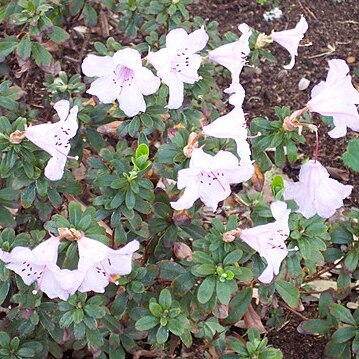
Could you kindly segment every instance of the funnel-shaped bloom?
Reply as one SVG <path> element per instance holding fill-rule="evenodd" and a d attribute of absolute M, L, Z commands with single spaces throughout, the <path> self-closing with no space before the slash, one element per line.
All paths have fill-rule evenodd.
<path fill-rule="evenodd" d="M 241 159 L 241 163 L 249 163 L 251 153 L 249 145 L 247 141 L 247 127 L 244 114 L 242 107 L 245 95 L 245 92 L 243 88 L 240 84 L 233 84 L 230 88 L 233 92 L 229 99 L 229 103 L 235 106 L 233 110 L 227 114 L 220 117 L 210 124 L 203 127 L 203 132 L 208 136 L 212 136 L 218 138 L 230 138 L 234 139 L 237 145 L 237 152 Z"/>
<path fill-rule="evenodd" d="M 271 204 L 271 208 L 272 214 L 276 221 L 275 222 L 243 230 L 240 236 L 241 239 L 266 259 L 268 265 L 258 278 L 262 283 L 270 283 L 273 279 L 273 277 L 279 273 L 281 263 L 288 254 L 288 250 L 285 244 L 285 241 L 288 237 L 290 232 L 288 224 L 289 215 L 291 211 L 287 207 L 286 203 L 278 201 Z"/>
<path fill-rule="evenodd" d="M 201 79 L 197 72 L 201 63 L 201 56 L 195 53 L 201 50 L 206 46 L 209 37 L 203 27 L 189 34 L 182 28 L 178 28 L 170 31 L 166 37 L 166 47 L 156 52 L 149 52 L 147 59 L 157 70 L 157 74 L 169 88 L 169 99 L 167 107 L 170 109 L 178 109 L 182 105 L 184 97 L 184 83 L 192 84 Z"/>
<path fill-rule="evenodd" d="M 214 211 L 217 209 L 218 203 L 228 197 L 231 193 L 230 184 L 240 183 L 249 180 L 254 172 L 254 166 L 250 163 L 242 165 L 238 165 L 238 159 L 232 153 L 224 151 L 220 151 L 214 156 L 205 153 L 201 148 L 193 150 L 189 166 L 189 168 L 180 170 L 178 176 L 177 187 L 180 189 L 186 188 L 179 200 L 175 202 L 171 202 L 171 206 L 177 210 L 189 209 L 199 197 L 202 202 Z"/>
<path fill-rule="evenodd" d="M 37 289 L 43 291 L 50 299 L 57 297 L 65 300 L 77 290 L 79 283 L 72 271 L 66 270 L 61 270 L 56 264 L 58 254 L 59 238 L 55 237 L 51 238 L 43 242 L 32 250 L 25 247 L 15 247 L 4 259 L 7 268 L 20 275 L 26 285 L 29 285 L 36 281 Z"/>
<path fill-rule="evenodd" d="M 329 174 L 325 168 L 317 161 L 311 160 L 302 166 L 299 175 L 299 182 L 289 182 L 285 181 L 285 187 L 284 196 L 285 200 L 294 200 L 299 207 L 298 212 L 307 218 L 309 218 L 317 214 L 324 218 L 328 218 L 332 216 L 338 208 L 343 207 L 343 199 L 349 196 L 352 190 L 352 186 L 348 185 L 344 185 L 333 179 L 329 178 Z"/>
<path fill-rule="evenodd" d="M 85 75 L 91 77 L 99 77 L 91 85 L 87 93 L 97 96 L 102 103 L 111 103 L 117 99 L 120 107 L 128 117 L 136 116 L 140 111 L 146 112 L 146 105 L 143 96 L 154 94 L 158 89 L 160 85 L 160 79 L 153 74 L 150 70 L 142 66 L 141 54 L 137 50 L 126 48 L 118 51 L 112 56 L 98 56 L 90 54 L 84 60 L 82 64 L 82 70 Z"/>
<path fill-rule="evenodd" d="M 25 136 L 36 145 L 47 152 L 52 156 L 45 168 L 45 176 L 51 180 L 56 181 L 61 179 L 63 175 L 65 166 L 71 146 L 69 141 L 75 136 L 78 129 L 78 123 L 77 119 L 78 107 L 75 106 L 70 109 L 69 101 L 65 100 L 62 100 L 55 103 L 54 108 L 57 111 L 60 121 L 53 124 L 49 123 L 32 126 L 27 128 L 25 132 Z"/>
<path fill-rule="evenodd" d="M 359 92 L 353 87 L 349 73 L 349 68 L 344 60 L 334 59 L 329 61 L 329 70 L 326 81 L 322 81 L 312 89 L 311 95 L 312 99 L 307 103 L 307 106 L 311 112 L 316 112 L 326 116 L 332 116 L 335 128 L 328 133 L 333 138 L 345 137 L 348 127 L 355 131 L 359 131 L 359 115 L 356 104 L 357 106 L 359 103 Z"/>
<path fill-rule="evenodd" d="M 250 52 L 249 39 L 252 33 L 251 29 L 247 24 L 243 23 L 238 26 L 238 29 L 243 33 L 238 41 L 232 42 L 221 46 L 209 52 L 209 59 L 216 63 L 217 63 L 228 69 L 231 73 L 232 79 L 232 83 L 239 83 L 239 76 L 245 63 L 246 59 Z"/>
<path fill-rule="evenodd" d="M 114 250 L 100 242 L 86 237 L 83 237 L 77 241 L 79 253 L 79 258 L 78 269 L 83 275 L 83 280 L 79 288 L 80 292 L 93 291 L 103 293 L 106 287 L 112 279 L 111 276 L 116 274 L 123 275 L 131 273 L 132 256 L 135 251 L 139 249 L 139 242 L 135 240 L 129 243 L 120 249 Z"/>
<path fill-rule="evenodd" d="M 289 53 L 291 57 L 291 60 L 289 64 L 282 67 L 289 70 L 293 68 L 295 64 L 295 58 L 298 54 L 298 50 L 299 42 L 303 39 L 304 35 L 308 28 L 308 24 L 305 18 L 302 15 L 300 20 L 297 24 L 295 28 L 278 32 L 273 32 L 271 35 L 272 40 L 276 42 L 286 49 Z"/>

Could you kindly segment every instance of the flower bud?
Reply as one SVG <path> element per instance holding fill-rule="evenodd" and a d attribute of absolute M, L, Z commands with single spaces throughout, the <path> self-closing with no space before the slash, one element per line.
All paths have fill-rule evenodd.
<path fill-rule="evenodd" d="M 237 229 L 232 230 L 224 233 L 222 238 L 224 242 L 229 243 L 233 242 L 236 238 L 237 237 L 239 237 L 241 233 L 241 230 L 237 228 Z"/>
<path fill-rule="evenodd" d="M 11 134 L 9 139 L 12 144 L 20 144 L 24 138 L 25 136 L 25 131 L 24 131 L 17 130 L 12 133 Z"/>
<path fill-rule="evenodd" d="M 270 43 L 272 42 L 272 40 L 271 36 L 269 36 L 263 33 L 260 33 L 257 38 L 256 45 L 255 43 L 255 48 L 258 49 L 262 48 L 266 46 Z"/>
<path fill-rule="evenodd" d="M 83 233 L 73 228 L 69 228 L 62 227 L 58 228 L 59 236 L 60 239 L 64 238 L 69 240 L 74 241 L 81 239 L 83 237 Z"/>
<path fill-rule="evenodd" d="M 188 158 L 190 158 L 192 154 L 192 152 L 194 148 L 198 148 L 198 134 L 194 132 L 193 132 L 189 135 L 187 144 L 183 149 L 183 154 Z"/>

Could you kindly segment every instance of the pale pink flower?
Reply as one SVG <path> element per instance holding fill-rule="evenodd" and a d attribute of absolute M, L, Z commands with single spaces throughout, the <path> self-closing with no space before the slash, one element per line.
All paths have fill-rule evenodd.
<path fill-rule="evenodd" d="M 210 124 L 203 127 L 203 132 L 208 136 L 212 136 L 218 138 L 230 138 L 234 139 L 237 145 L 237 153 L 241 159 L 241 163 L 246 163 L 250 162 L 250 157 L 251 153 L 249 145 L 247 141 L 247 127 L 244 114 L 242 107 L 245 95 L 245 89 L 239 84 L 232 84 L 229 90 L 233 91 L 229 99 L 229 103 L 233 105 L 234 107 L 232 111 L 225 115 L 220 117 Z"/>
<path fill-rule="evenodd" d="M 56 264 L 58 253 L 59 237 L 51 237 L 40 244 L 32 250 L 26 247 L 16 247 L 3 259 L 7 268 L 20 275 L 26 285 L 29 285 L 36 281 L 37 285 L 37 290 L 42 290 L 50 299 L 58 297 L 65 300 L 76 291 L 79 284 L 78 278 L 74 272 L 65 269 L 61 270 Z"/>
<path fill-rule="evenodd" d="M 203 27 L 189 34 L 182 28 L 178 28 L 170 31 L 166 37 L 166 47 L 156 52 L 149 52 L 147 59 L 157 70 L 157 74 L 169 88 L 169 99 L 167 108 L 172 109 L 178 109 L 182 105 L 184 97 L 184 83 L 192 84 L 201 79 L 197 72 L 201 64 L 201 56 L 196 53 L 205 47 L 209 38 Z"/>
<path fill-rule="evenodd" d="M 52 157 L 48 162 L 45 168 L 45 176 L 51 180 L 54 181 L 60 180 L 63 176 L 65 165 L 68 158 L 72 158 L 68 154 L 70 150 L 70 140 L 75 136 L 78 129 L 78 123 L 77 119 L 78 107 L 75 106 L 70 109 L 70 103 L 66 100 L 62 100 L 55 103 L 54 108 L 58 114 L 60 121 L 52 123 L 41 124 L 29 127 L 25 130 L 25 136 L 37 146 L 49 153 Z"/>
<path fill-rule="evenodd" d="M 300 20 L 297 24 L 295 28 L 288 30 L 281 31 L 277 32 L 272 32 L 271 36 L 272 40 L 276 42 L 286 49 L 289 53 L 291 57 L 291 60 L 289 64 L 282 67 L 289 70 L 293 68 L 295 64 L 295 58 L 298 54 L 298 47 L 300 42 L 303 38 L 305 33 L 308 29 L 308 24 L 305 18 L 302 15 Z"/>
<path fill-rule="evenodd" d="M 180 170 L 178 174 L 177 186 L 179 190 L 185 188 L 183 195 L 175 202 L 171 202 L 171 206 L 177 210 L 189 209 L 199 197 L 203 203 L 214 211 L 217 209 L 218 203 L 228 197 L 231 192 L 230 184 L 240 183 L 249 180 L 254 172 L 254 166 L 250 163 L 242 165 L 238 165 L 238 159 L 232 153 L 224 151 L 220 151 L 214 156 L 205 153 L 201 148 L 193 149 L 190 161 L 189 168 Z"/>
<path fill-rule="evenodd" d="M 294 200 L 300 208 L 296 211 L 304 215 L 304 217 L 309 218 L 317 214 L 322 217 L 327 218 L 331 217 L 337 209 L 343 206 L 343 199 L 349 196 L 353 187 L 349 185 L 344 185 L 333 179 L 329 178 L 329 174 L 325 168 L 321 165 L 319 161 L 311 160 L 301 167 L 299 175 L 299 182 L 285 182 L 284 200 Z"/>
<path fill-rule="evenodd" d="M 243 230 L 240 236 L 241 239 L 267 260 L 267 266 L 258 279 L 264 283 L 270 283 L 273 279 L 273 277 L 279 273 L 281 263 L 288 254 L 288 250 L 284 241 L 288 238 L 290 232 L 288 223 L 289 215 L 291 211 L 284 202 L 279 201 L 271 203 L 271 208 L 272 214 L 276 221 L 271 223 Z"/>
<path fill-rule="evenodd" d="M 146 104 L 143 96 L 154 94 L 158 89 L 160 85 L 160 79 L 153 74 L 150 70 L 142 66 L 141 54 L 135 49 L 126 48 L 118 51 L 112 56 L 98 56 L 91 54 L 86 57 L 82 64 L 82 70 L 85 75 L 91 77 L 98 77 L 91 85 L 87 93 L 97 96 L 102 103 L 111 103 L 117 99 L 121 110 L 129 117 L 137 115 L 141 111 L 146 112 Z"/>
<path fill-rule="evenodd" d="M 130 242 L 125 246 L 119 249 L 115 250 L 98 241 L 85 237 L 83 237 L 77 241 L 79 253 L 78 271 L 84 276 L 82 282 L 78 289 L 80 292 L 93 291 L 101 293 L 105 292 L 105 287 L 112 281 L 111 275 L 125 275 L 131 273 L 132 260 L 132 256 L 135 251 L 139 249 L 139 242 L 135 240 Z"/>
<path fill-rule="evenodd" d="M 333 138 L 337 138 L 345 136 L 347 131 L 347 126 L 354 131 L 359 131 L 359 115 L 357 107 L 359 103 L 359 93 L 352 84 L 348 66 L 344 60 L 336 59 L 328 60 L 329 66 L 329 70 L 326 81 L 322 81 L 312 89 L 311 99 L 307 104 L 308 109 L 312 112 L 317 112 L 324 116 L 332 116 L 335 127 L 328 134 Z"/>
<path fill-rule="evenodd" d="M 221 46 L 209 52 L 209 59 L 216 63 L 217 63 L 228 69 L 231 73 L 232 79 L 232 83 L 239 83 L 239 76 L 244 66 L 246 61 L 246 57 L 250 54 L 249 39 L 252 33 L 250 28 L 247 24 L 243 23 L 238 26 L 238 28 L 242 33 L 242 34 L 238 41 L 232 42 Z"/>

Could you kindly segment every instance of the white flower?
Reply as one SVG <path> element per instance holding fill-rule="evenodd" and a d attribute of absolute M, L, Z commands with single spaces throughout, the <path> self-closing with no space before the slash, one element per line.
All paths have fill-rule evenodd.
<path fill-rule="evenodd" d="M 86 237 L 82 237 L 77 241 L 79 253 L 78 271 L 83 274 L 83 279 L 81 284 L 78 289 L 80 292 L 93 291 L 103 293 L 105 289 L 104 289 L 112 280 L 111 275 L 123 275 L 131 273 L 132 256 L 135 251 L 139 249 L 139 242 L 135 240 L 129 243 L 120 249 L 114 250 L 100 242 Z"/>
<path fill-rule="evenodd" d="M 300 20 L 297 24 L 295 28 L 278 32 L 273 32 L 271 35 L 272 40 L 276 42 L 286 49 L 289 53 L 291 57 L 291 60 L 289 64 L 282 67 L 289 70 L 293 68 L 295 64 L 295 58 L 298 54 L 298 50 L 299 42 L 303 39 L 304 35 L 308 28 L 308 24 L 305 18 L 302 15 Z"/>
<path fill-rule="evenodd" d="M 153 74 L 150 70 L 142 66 L 141 54 L 137 50 L 126 48 L 118 51 L 112 56 L 98 56 L 90 54 L 84 60 L 82 64 L 82 70 L 85 75 L 91 77 L 98 77 L 91 85 L 87 93 L 97 96 L 102 103 L 111 103 L 117 99 L 120 107 L 128 117 L 136 116 L 140 111 L 146 112 L 146 105 L 143 96 L 154 94 L 158 89 L 160 85 L 160 79 Z"/>
<path fill-rule="evenodd" d="M 209 52 L 209 59 L 223 66 L 228 69 L 231 73 L 232 79 L 232 83 L 239 83 L 239 76 L 246 61 L 246 57 L 249 55 L 250 51 L 249 43 L 249 39 L 252 33 L 251 29 L 247 24 L 243 23 L 238 26 L 238 29 L 243 33 L 238 41 L 232 42 L 219 47 Z"/>
<path fill-rule="evenodd" d="M 217 209 L 218 203 L 228 197 L 231 193 L 230 184 L 240 183 L 249 180 L 254 172 L 254 168 L 252 164 L 238 165 L 238 159 L 232 153 L 224 151 L 220 151 L 214 156 L 205 153 L 201 148 L 193 150 L 190 161 L 189 168 L 180 170 L 178 174 L 178 178 L 177 185 L 178 189 L 186 188 L 183 194 L 179 200 L 175 202 L 171 202 L 171 206 L 177 210 L 189 209 L 199 197 L 202 202 L 214 211 Z"/>
<path fill-rule="evenodd" d="M 334 59 L 329 61 L 329 70 L 326 81 L 322 81 L 312 89 L 311 95 L 312 99 L 307 103 L 307 106 L 311 112 L 316 112 L 326 116 L 332 116 L 335 128 L 328 133 L 333 138 L 345 137 L 348 127 L 355 131 L 359 131 L 359 115 L 356 104 L 357 106 L 359 103 L 359 92 L 353 87 L 349 73 L 349 68 L 344 60 Z"/>
<path fill-rule="evenodd" d="M 294 200 L 299 207 L 298 212 L 307 218 L 309 218 L 317 214 L 324 218 L 328 218 L 332 216 L 338 208 L 343 207 L 343 199 L 349 196 L 352 190 L 352 186 L 348 185 L 344 185 L 333 179 L 329 178 L 329 174 L 325 168 L 317 161 L 311 160 L 302 166 L 299 175 L 299 182 L 294 183 L 285 181 L 284 200 Z"/>
<path fill-rule="evenodd" d="M 32 250 L 26 247 L 15 247 L 8 255 L 3 258 L 7 268 L 20 275 L 26 285 L 29 285 L 36 281 L 37 289 L 43 291 L 50 299 L 58 297 L 65 300 L 76 291 L 79 284 L 78 276 L 74 272 L 65 269 L 61 270 L 56 264 L 58 254 L 59 238 L 55 237 L 51 238 L 43 242 Z"/>
<path fill-rule="evenodd" d="M 182 28 L 171 30 L 166 37 L 166 47 L 156 52 L 149 52 L 147 59 L 157 70 L 157 74 L 169 88 L 169 99 L 167 107 L 170 109 L 178 109 L 182 105 L 184 97 L 184 83 L 192 84 L 201 79 L 197 72 L 201 63 L 201 56 L 195 53 L 201 50 L 206 46 L 209 37 L 203 27 L 189 34 Z"/>
<path fill-rule="evenodd" d="M 235 106 L 233 110 L 227 114 L 220 117 L 210 124 L 203 127 L 203 132 L 208 136 L 212 136 L 218 138 L 230 138 L 234 139 L 237 145 L 237 152 L 241 159 L 241 163 L 246 163 L 250 162 L 250 157 L 251 153 L 249 145 L 247 141 L 247 127 L 244 114 L 242 107 L 245 95 L 245 92 L 243 88 L 240 84 L 232 84 L 230 88 L 233 92 L 229 99 L 229 103 Z"/>
<path fill-rule="evenodd" d="M 272 214 L 276 221 L 275 222 L 243 230 L 240 236 L 241 239 L 266 259 L 268 265 L 258 278 L 262 283 L 270 283 L 273 279 L 273 277 L 279 273 L 281 263 L 288 254 L 288 250 L 285 244 L 285 241 L 288 237 L 290 232 L 288 224 L 289 215 L 291 211 L 284 202 L 277 201 L 271 204 L 271 208 Z"/>
<path fill-rule="evenodd" d="M 70 103 L 66 100 L 62 100 L 55 103 L 54 108 L 58 114 L 60 121 L 53 124 L 49 123 L 32 126 L 27 128 L 25 132 L 25 136 L 36 145 L 47 152 L 52 156 L 45 168 L 45 176 L 51 180 L 54 181 L 60 180 L 63 176 L 65 166 L 67 158 L 71 158 L 68 154 L 70 150 L 70 140 L 75 136 L 78 129 L 78 123 L 77 119 L 78 107 L 75 106 L 70 109 Z"/>

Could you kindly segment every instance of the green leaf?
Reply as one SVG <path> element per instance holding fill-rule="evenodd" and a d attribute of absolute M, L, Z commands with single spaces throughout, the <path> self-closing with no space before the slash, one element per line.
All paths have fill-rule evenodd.
<path fill-rule="evenodd" d="M 160 306 L 164 309 L 170 309 L 172 304 L 172 299 L 170 291 L 167 289 L 163 289 L 160 294 L 159 298 L 159 302 Z"/>
<path fill-rule="evenodd" d="M 10 342 L 10 336 L 5 332 L 0 332 L 0 346 L 4 348 L 4 347 L 8 347 L 8 346 Z"/>
<path fill-rule="evenodd" d="M 144 316 L 135 323 L 135 326 L 137 330 L 141 331 L 145 331 L 151 329 L 157 325 L 159 324 L 159 319 L 155 317 L 151 316 Z"/>
<path fill-rule="evenodd" d="M 172 318 L 174 319 L 169 319 L 168 322 L 167 328 L 174 334 L 178 336 L 182 335 L 183 332 L 185 327 L 185 323 L 183 322 L 182 318 Z"/>
<path fill-rule="evenodd" d="M 77 226 L 78 225 L 80 221 L 82 216 L 81 207 L 78 203 L 74 202 L 70 202 L 68 206 L 69 216 L 69 221 L 75 226 Z"/>
<path fill-rule="evenodd" d="M 223 265 L 226 266 L 237 263 L 241 258 L 243 253 L 240 249 L 235 249 L 237 250 L 232 251 L 225 257 L 223 261 Z"/>
<path fill-rule="evenodd" d="M 59 322 L 60 327 L 63 328 L 68 328 L 70 326 L 74 319 L 73 316 L 73 311 L 68 311 L 70 312 L 66 312 L 61 318 Z"/>
<path fill-rule="evenodd" d="M 92 27 L 96 26 L 97 22 L 97 14 L 95 10 L 92 6 L 86 4 L 83 9 L 83 13 L 85 24 L 88 27 Z"/>
<path fill-rule="evenodd" d="M 0 40 L 0 56 L 6 56 L 10 54 L 17 46 L 18 45 L 18 41 L 15 36 L 9 36 L 4 39 Z"/>
<path fill-rule="evenodd" d="M 99 318 L 103 317 L 106 313 L 104 309 L 104 308 L 94 304 L 86 304 L 85 308 L 84 309 L 87 315 L 91 317 L 98 318 Z"/>
<path fill-rule="evenodd" d="M 198 301 L 202 304 L 204 304 L 208 302 L 211 298 L 215 289 L 216 281 L 215 277 L 211 276 L 206 278 L 205 278 L 203 282 L 201 284 L 198 289 L 197 296 Z"/>
<path fill-rule="evenodd" d="M 355 336 L 358 330 L 357 328 L 353 327 L 342 327 L 344 328 L 340 328 L 335 331 L 331 338 L 331 340 L 337 343 L 343 343 L 348 341 Z"/>
<path fill-rule="evenodd" d="M 73 316 L 73 320 L 75 324 L 79 324 L 81 321 L 82 323 L 82 321 L 84 317 L 84 313 L 82 309 L 80 308 L 78 308 L 74 311 Z"/>
<path fill-rule="evenodd" d="M 162 314 L 162 309 L 161 305 L 160 305 L 156 302 L 150 302 L 149 305 L 149 309 L 151 313 L 154 317 L 160 318 Z"/>
<path fill-rule="evenodd" d="M 70 38 L 69 34 L 64 30 L 60 27 L 56 26 L 53 26 L 51 29 L 51 33 L 49 33 L 47 34 L 50 39 L 56 43 L 59 44 L 65 41 Z"/>
<path fill-rule="evenodd" d="M 25 61 L 26 60 L 30 57 L 31 53 L 31 48 L 32 46 L 29 34 L 27 34 L 22 37 L 22 38 L 16 49 L 16 52 L 19 57 L 23 60 Z"/>
<path fill-rule="evenodd" d="M 353 326 L 356 326 L 356 323 L 350 311 L 350 310 L 339 304 L 335 303 L 330 306 L 330 313 L 338 320 L 344 323 L 349 324 Z"/>
<path fill-rule="evenodd" d="M 242 317 L 247 310 L 248 307 L 252 299 L 253 292 L 251 287 L 242 290 L 233 297 L 229 304 L 229 315 L 224 321 L 225 324 L 230 324 L 238 322 Z"/>
<path fill-rule="evenodd" d="M 329 320 L 314 319 L 303 322 L 300 326 L 306 331 L 312 334 L 319 334 L 323 335 L 325 334 L 331 329 L 332 325 Z"/>
<path fill-rule="evenodd" d="M 169 330 L 166 327 L 160 326 L 157 331 L 156 338 L 156 340 L 158 344 L 162 344 L 166 342 L 168 338 L 169 334 Z"/>
<path fill-rule="evenodd" d="M 346 255 L 344 263 L 344 267 L 347 272 L 352 273 L 355 271 L 358 265 L 359 257 L 359 251 L 355 249 L 353 249 Z"/>
<path fill-rule="evenodd" d="M 277 280 L 275 283 L 275 288 L 282 298 L 290 307 L 295 308 L 299 306 L 300 295 L 298 289 L 293 283 L 284 281 L 285 280 Z"/>
<path fill-rule="evenodd" d="M 12 214 L 9 211 L 9 210 L 3 207 L 0 207 L 0 225 L 4 226 L 5 227 L 15 227 L 16 223 L 14 219 Z"/>
<path fill-rule="evenodd" d="M 230 300 L 231 292 L 231 286 L 229 282 L 225 281 L 226 282 L 217 281 L 216 286 L 216 292 L 218 300 L 223 304 L 228 305 Z"/>
<path fill-rule="evenodd" d="M 38 66 L 47 66 L 51 65 L 52 57 L 49 51 L 41 44 L 37 42 L 33 42 L 32 45 L 32 54 L 35 61 Z"/>
<path fill-rule="evenodd" d="M 10 286 L 10 281 L 7 281 L 0 284 L 0 306 L 3 303 L 7 296 Z"/>
<path fill-rule="evenodd" d="M 342 158 L 345 165 L 351 169 L 357 172 L 359 172 L 359 155 L 358 157 L 359 149 L 359 139 L 353 139 L 349 141 L 346 152 L 342 155 Z"/>

